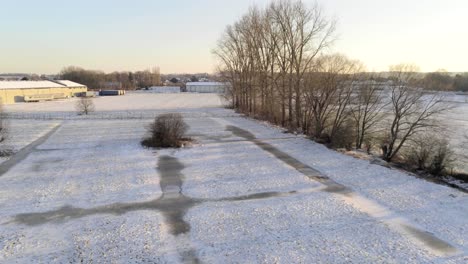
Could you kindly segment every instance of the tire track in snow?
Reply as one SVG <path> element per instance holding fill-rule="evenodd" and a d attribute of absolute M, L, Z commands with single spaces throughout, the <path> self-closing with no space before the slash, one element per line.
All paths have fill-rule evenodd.
<path fill-rule="evenodd" d="M 170 240 L 174 242 L 173 248 L 179 253 L 182 263 L 201 263 L 197 255 L 196 247 L 190 240 L 188 235 L 190 231 L 190 223 L 186 222 L 184 218 L 187 211 L 196 206 L 202 203 L 219 202 L 229 202 L 258 200 L 279 197 L 283 197 L 296 194 L 296 191 L 283 193 L 275 192 L 271 192 L 259 193 L 235 197 L 231 197 L 215 199 L 202 199 L 192 198 L 184 195 L 182 188 L 185 177 L 182 171 L 186 166 L 176 158 L 169 156 L 160 156 L 157 169 L 160 173 L 160 184 L 163 195 L 155 200 L 145 202 L 123 203 L 117 203 L 91 208 L 80 208 L 67 205 L 55 210 L 44 212 L 25 213 L 14 216 L 14 220 L 1 224 L 5 225 L 17 223 L 32 226 L 42 225 L 48 223 L 62 223 L 69 220 L 81 218 L 93 215 L 108 214 L 119 216 L 133 211 L 154 210 L 162 213 L 169 233 L 173 236 Z"/>
<path fill-rule="evenodd" d="M 159 210 L 163 215 L 169 227 L 170 232 L 176 239 L 178 245 L 176 247 L 182 259 L 182 263 L 200 263 L 195 250 L 190 240 L 186 234 L 190 231 L 190 224 L 183 219 L 187 211 L 198 203 L 196 200 L 185 196 L 182 192 L 182 187 L 185 176 L 181 172 L 185 167 L 177 158 L 166 156 L 160 156 L 158 164 L 158 169 L 160 172 L 160 185 L 163 193 L 159 202 L 167 206 L 160 206 Z"/>
<path fill-rule="evenodd" d="M 350 205 L 356 209 L 373 217 L 405 236 L 421 247 L 434 254 L 440 256 L 452 256 L 460 253 L 459 250 L 447 242 L 440 239 L 433 234 L 414 224 L 375 202 L 366 198 L 347 187 L 323 175 L 317 170 L 303 163 L 295 158 L 271 145 L 256 138 L 254 134 L 235 126 L 227 126 L 226 130 L 229 131 L 235 135 L 253 143 L 259 147 L 295 169 L 311 179 L 319 182 L 325 185 L 324 191 L 336 194 L 341 196 L 345 203 Z"/>
<path fill-rule="evenodd" d="M 4 175 L 6 173 L 13 167 L 28 157 L 30 153 L 34 151 L 36 147 L 37 147 L 42 144 L 53 134 L 61 127 L 61 124 L 57 124 L 57 125 L 44 135 L 28 145 L 20 150 L 7 160 L 0 165 L 0 177 Z"/>

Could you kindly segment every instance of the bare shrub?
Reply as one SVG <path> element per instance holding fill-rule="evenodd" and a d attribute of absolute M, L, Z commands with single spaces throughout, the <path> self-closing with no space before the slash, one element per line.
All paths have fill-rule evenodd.
<path fill-rule="evenodd" d="M 330 143 L 331 147 L 336 148 L 346 148 L 347 150 L 351 150 L 356 137 L 355 132 L 354 125 L 350 119 L 344 121 L 341 125 L 335 128 L 335 132 L 330 136 Z"/>
<path fill-rule="evenodd" d="M 153 123 L 151 123 L 148 129 L 150 136 L 142 141 L 142 145 L 147 147 L 160 148 L 177 148 L 181 147 L 183 143 L 191 139 L 184 137 L 188 129 L 188 125 L 184 121 L 182 115 L 177 113 L 169 113 L 167 114 L 163 114 L 156 117 Z"/>
<path fill-rule="evenodd" d="M 80 98 L 76 103 L 75 107 L 79 114 L 82 114 L 87 115 L 90 113 L 95 111 L 95 108 L 94 103 L 92 98 L 88 97 L 80 97 Z"/>
<path fill-rule="evenodd" d="M 414 167 L 419 170 L 427 170 L 435 147 L 432 142 L 429 142 L 430 136 L 426 135 L 422 135 L 414 139 L 408 149 L 404 155 L 407 164 Z"/>
<path fill-rule="evenodd" d="M 426 133 L 415 138 L 408 147 L 408 151 L 405 151 L 404 158 L 407 165 L 420 170 L 436 175 L 445 175 L 450 169 L 454 161 L 454 154 L 450 149 L 448 141 L 434 134 L 428 134 Z"/>
<path fill-rule="evenodd" d="M 454 161 L 454 154 L 452 150 L 450 148 L 447 140 L 445 139 L 439 141 L 435 148 L 432 160 L 429 168 L 429 172 L 434 175 L 443 175 L 449 172 L 450 171 Z"/>

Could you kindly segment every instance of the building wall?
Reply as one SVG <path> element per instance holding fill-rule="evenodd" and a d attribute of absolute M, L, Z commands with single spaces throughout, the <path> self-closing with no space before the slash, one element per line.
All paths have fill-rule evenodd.
<path fill-rule="evenodd" d="M 225 85 L 187 85 L 186 88 L 187 92 L 202 93 L 224 93 L 225 91 Z"/>
<path fill-rule="evenodd" d="M 63 94 L 70 97 L 74 96 L 79 93 L 88 91 L 86 87 L 79 87 L 75 88 L 71 87 L 59 87 L 61 88 L 57 88 L 23 89 L 0 89 L 0 96 L 2 104 L 12 104 L 18 102 L 24 102 L 24 96 L 27 96 L 43 94 Z"/>

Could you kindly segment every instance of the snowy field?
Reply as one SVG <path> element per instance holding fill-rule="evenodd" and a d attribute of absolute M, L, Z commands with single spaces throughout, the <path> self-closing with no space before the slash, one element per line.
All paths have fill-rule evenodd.
<path fill-rule="evenodd" d="M 125 96 L 111 97 L 97 97 L 94 101 L 96 112 L 87 117 L 77 116 L 75 106 L 77 99 L 59 100 L 51 102 L 27 103 L 23 103 L 8 105 L 4 106 L 6 112 L 10 114 L 13 119 L 57 120 L 98 119 L 102 120 L 111 119 L 149 119 L 160 113 L 169 112 L 178 112 L 183 114 L 188 117 L 198 117 L 237 116 L 232 112 L 220 107 L 226 102 L 215 94 L 179 93 L 181 94 L 156 94 L 149 91 L 139 91 L 137 92 L 129 92 Z M 456 155 L 455 168 L 458 172 L 468 173 L 468 95 L 459 95 L 452 93 L 447 93 L 445 100 L 452 105 L 453 109 L 439 117 L 442 123 L 443 131 L 447 136 Z"/>
<path fill-rule="evenodd" d="M 58 263 L 73 262 L 96 263 L 399 263 L 468 263 L 468 194 L 410 176 L 403 172 L 382 167 L 335 152 L 302 137 L 285 134 L 279 129 L 239 116 L 229 110 L 220 108 L 221 102 L 216 95 L 204 94 L 131 94 L 123 97 L 105 97 L 96 100 L 97 113 L 89 117 L 73 117 L 73 101 L 13 105 L 5 107 L 11 114 L 22 113 L 21 119 L 10 119 L 11 135 L 7 142 L 17 151 L 30 144 L 37 144 L 26 153 L 23 149 L 13 165 L 0 164 L 0 263 Z M 190 127 L 189 133 L 196 141 L 194 145 L 186 149 L 154 151 L 142 148 L 139 143 L 151 118 L 162 112 L 181 112 Z M 28 120 L 35 112 L 50 113 L 49 118 L 39 121 Z M 121 114 L 128 109 L 132 114 L 125 116 Z"/>
<path fill-rule="evenodd" d="M 168 112 L 178 112 L 191 117 L 223 116 L 236 115 L 230 111 L 219 107 L 224 103 L 218 95 L 214 94 L 180 93 L 182 94 L 159 94 L 144 92 L 130 92 L 123 96 L 116 96 L 98 97 L 94 99 L 95 111 L 88 116 L 81 116 L 77 115 L 75 104 L 79 100 L 76 98 L 46 102 L 32 103 L 21 103 L 4 106 L 6 112 L 10 118 L 15 119 L 54 120 L 75 120 L 79 119 L 83 120 L 96 119 L 104 120 L 113 119 L 151 119 L 158 114 Z"/>
<path fill-rule="evenodd" d="M 189 109 L 196 108 L 204 108 L 219 107 L 222 103 L 221 98 L 215 94 L 184 93 L 178 94 L 155 94 L 148 92 L 129 92 L 124 96 L 110 96 L 96 97 L 94 100 L 96 111 L 106 112 L 107 111 L 122 111 L 168 109 L 183 108 Z M 75 111 L 75 103 L 79 98 L 71 98 L 73 99 L 60 100 L 47 102 L 31 103 L 22 103 L 6 105 L 5 110 L 9 112 L 56 112 Z"/>

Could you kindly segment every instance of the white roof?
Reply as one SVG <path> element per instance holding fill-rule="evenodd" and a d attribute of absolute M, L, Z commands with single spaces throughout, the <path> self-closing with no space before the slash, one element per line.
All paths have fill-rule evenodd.
<path fill-rule="evenodd" d="M 217 82 L 189 82 L 185 84 L 187 85 L 185 86 L 223 86 L 227 85 L 227 83 Z"/>
<path fill-rule="evenodd" d="M 60 81 L 6 81 L 0 81 L 0 89 L 30 89 L 49 88 L 53 88 L 74 87 L 83 87 L 85 86 L 74 82 L 63 80 Z"/>
<path fill-rule="evenodd" d="M 72 81 L 66 80 L 59 80 L 55 82 L 58 82 L 68 87 L 82 87 L 86 86 Z"/>

